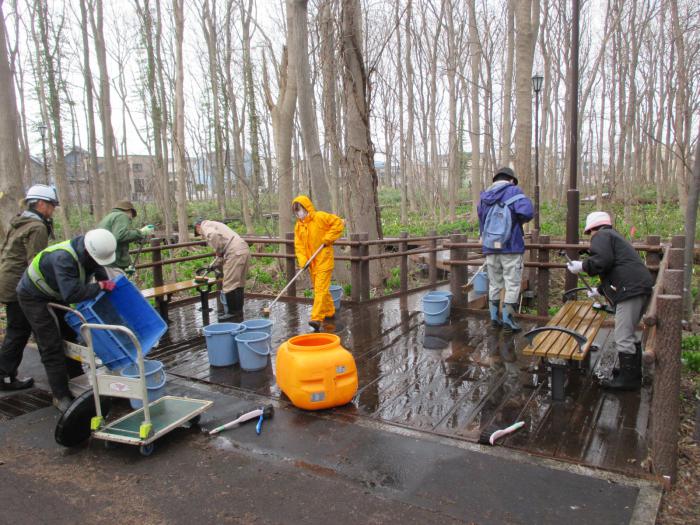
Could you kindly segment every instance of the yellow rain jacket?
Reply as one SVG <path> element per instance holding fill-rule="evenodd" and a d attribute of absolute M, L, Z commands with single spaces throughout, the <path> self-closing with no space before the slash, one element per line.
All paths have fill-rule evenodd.
<path fill-rule="evenodd" d="M 319 246 L 327 244 L 310 264 L 310 271 L 314 289 L 314 303 L 310 319 L 321 322 L 324 318 L 333 316 L 335 312 L 329 290 L 331 276 L 334 266 L 334 255 L 332 245 L 342 234 L 345 224 L 344 220 L 333 214 L 321 211 L 317 211 L 308 197 L 301 195 L 294 198 L 293 203 L 297 202 L 303 206 L 309 214 L 302 220 L 297 219 L 295 227 L 295 252 L 299 266 L 303 267 Z"/>

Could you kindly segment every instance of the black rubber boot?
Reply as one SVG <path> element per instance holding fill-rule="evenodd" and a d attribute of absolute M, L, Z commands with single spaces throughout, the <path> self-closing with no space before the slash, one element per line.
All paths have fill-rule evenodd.
<path fill-rule="evenodd" d="M 639 364 L 640 373 L 641 375 L 643 355 L 642 357 L 643 350 L 642 352 L 642 346 L 641 342 L 635 342 L 635 355 L 634 353 L 636 359 Z M 613 368 L 612 372 L 612 376 L 615 377 L 620 373 L 619 363 L 617 367 Z"/>
<path fill-rule="evenodd" d="M 502 326 L 501 321 L 499 317 L 499 301 L 489 301 L 489 308 L 491 323 L 492 328 L 498 328 Z"/>
<path fill-rule="evenodd" d="M 310 325 L 314 332 L 319 332 L 320 330 L 321 323 L 318 321 L 313 321 L 313 320 L 309 322 L 309 327 Z"/>
<path fill-rule="evenodd" d="M 604 388 L 617 390 L 630 391 L 639 390 L 641 387 L 641 358 L 639 361 L 636 354 L 622 353 L 618 353 L 619 362 L 620 364 L 618 374 L 609 380 L 603 380 L 601 383 Z"/>
<path fill-rule="evenodd" d="M 4 376 L 6 377 L 0 377 L 0 390 L 10 391 L 26 389 L 32 387 L 34 384 L 34 379 L 30 377 L 21 379 L 14 377 Z"/>
<path fill-rule="evenodd" d="M 238 322 L 242 321 L 243 317 L 244 291 L 243 287 L 239 287 L 225 294 L 225 297 L 227 309 L 227 313 L 223 315 L 219 315 L 218 319 L 219 321 Z"/>
<path fill-rule="evenodd" d="M 54 406 L 58 409 L 61 414 L 65 413 L 72 404 L 74 400 L 73 395 L 68 394 L 57 397 L 53 397 L 52 402 Z"/>
<path fill-rule="evenodd" d="M 513 317 L 515 313 L 517 305 L 510 303 L 504 303 L 502 315 L 502 322 L 505 333 L 513 333 L 518 332 L 522 329 L 516 322 Z"/>

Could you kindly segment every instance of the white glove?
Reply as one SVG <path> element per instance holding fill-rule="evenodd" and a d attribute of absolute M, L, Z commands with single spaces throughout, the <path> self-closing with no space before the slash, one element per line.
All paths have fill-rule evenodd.
<path fill-rule="evenodd" d="M 567 270 L 573 274 L 577 274 L 583 271 L 582 265 L 582 261 L 574 260 L 576 261 L 571 261 L 567 263 Z"/>
<path fill-rule="evenodd" d="M 153 235 L 155 227 L 153 227 L 155 226 L 150 224 L 143 227 L 139 230 L 144 236 L 148 236 Z"/>
<path fill-rule="evenodd" d="M 596 300 L 600 298 L 601 297 L 600 293 L 596 290 L 587 290 L 586 294 L 589 299 Z"/>

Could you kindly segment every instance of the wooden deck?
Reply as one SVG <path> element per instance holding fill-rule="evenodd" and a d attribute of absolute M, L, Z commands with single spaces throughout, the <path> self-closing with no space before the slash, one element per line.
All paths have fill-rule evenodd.
<path fill-rule="evenodd" d="M 524 340 L 490 328 L 487 317 L 460 316 L 454 312 L 451 325 L 444 327 L 425 326 L 420 311 L 420 293 L 408 297 L 356 307 L 344 306 L 337 316 L 346 329 L 339 333 L 343 344 L 355 357 L 359 375 L 359 391 L 350 405 L 327 412 L 338 417 L 363 417 L 455 438 L 475 441 L 518 420 L 526 421 L 524 428 L 500 442 L 504 446 L 554 458 L 640 475 L 647 455 L 647 431 L 650 401 L 650 388 L 644 387 L 641 392 L 608 393 L 602 390 L 597 381 L 584 371 L 572 371 L 566 402 L 551 403 L 546 371 L 534 368 L 540 358 L 523 356 Z M 150 356 L 163 361 L 169 373 L 179 377 L 278 398 L 282 396 L 274 381 L 274 361 L 263 371 L 252 373 L 242 372 L 238 366 L 219 369 L 209 367 L 204 340 L 198 333 L 201 323 L 201 314 L 196 304 L 172 309 L 170 331 L 161 344 Z M 290 337 L 308 331 L 310 304 L 280 303 L 273 308 L 273 350 Z M 247 299 L 245 311 L 246 319 L 257 318 L 267 302 Z M 603 347 L 610 330 L 601 329 L 595 343 Z M 591 368 L 601 357 L 603 351 L 591 353 Z"/>

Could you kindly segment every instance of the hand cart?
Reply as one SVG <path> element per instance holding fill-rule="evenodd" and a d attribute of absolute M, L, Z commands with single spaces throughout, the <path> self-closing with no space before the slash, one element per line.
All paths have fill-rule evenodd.
<path fill-rule="evenodd" d="M 140 453 L 145 456 L 151 455 L 154 449 L 154 441 L 177 427 L 194 425 L 198 422 L 201 414 L 213 405 L 213 401 L 174 396 L 165 396 L 149 404 L 142 349 L 137 337 L 125 326 L 88 323 L 81 325 L 81 334 L 89 350 L 87 355 L 90 368 L 89 372 L 93 390 L 96 412 L 90 423 L 93 437 L 104 440 L 107 444 L 114 442 L 139 446 Z M 138 378 L 130 378 L 107 373 L 97 374 L 97 367 L 92 338 L 92 330 L 104 330 L 121 332 L 129 337 L 137 351 Z M 142 407 L 108 424 L 104 420 L 100 404 L 100 395 L 140 400 L 144 403 Z"/>
<path fill-rule="evenodd" d="M 84 365 L 82 369 L 87 370 L 89 349 L 85 346 L 75 342 L 69 341 L 64 339 L 63 344 L 66 357 Z M 89 383 L 87 373 L 70 378 L 69 387 L 73 395 L 77 397 L 85 391 L 91 388 Z M 84 325 L 87 321 L 80 311 L 61 304 L 49 302 L 48 309 L 58 326 L 60 327 L 56 310 L 67 312 L 74 314 Z M 102 365 L 102 361 L 96 357 L 96 363 L 99 369 Z"/>

